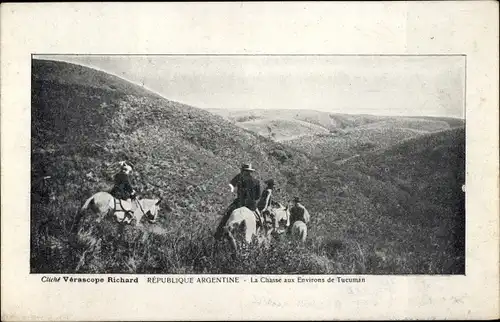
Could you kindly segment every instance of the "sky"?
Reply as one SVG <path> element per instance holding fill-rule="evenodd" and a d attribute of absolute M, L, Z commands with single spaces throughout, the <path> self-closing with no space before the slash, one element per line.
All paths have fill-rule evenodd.
<path fill-rule="evenodd" d="M 215 108 L 232 109 L 309 109 L 335 113 L 389 115 L 464 117 L 465 75 L 465 56 L 230 56 L 108 56 L 80 55 L 58 56 L 35 56 L 33 58 L 59 60 L 75 63 L 105 71 L 144 86 L 169 99 L 205 109 Z"/>

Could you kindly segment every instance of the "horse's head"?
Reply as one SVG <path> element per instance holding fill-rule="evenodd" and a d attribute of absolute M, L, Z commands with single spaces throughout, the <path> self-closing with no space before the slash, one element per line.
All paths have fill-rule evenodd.
<path fill-rule="evenodd" d="M 288 225 L 290 213 L 287 205 L 286 207 L 280 203 L 277 203 L 277 207 L 272 210 L 271 212 L 271 216 L 273 221 L 275 231 L 276 230 L 277 230 L 281 227 L 285 227 Z"/>
<path fill-rule="evenodd" d="M 142 203 L 142 212 L 143 210 L 145 216 L 148 220 L 151 223 L 155 223 L 157 219 L 159 213 L 160 207 L 161 201 L 162 203 L 162 198 L 158 198 L 160 199 L 144 199 L 140 201 L 138 201 Z"/>
<path fill-rule="evenodd" d="M 266 231 L 268 231 L 273 230 L 278 228 L 278 223 L 276 218 L 276 214 L 274 210 L 272 210 L 268 212 L 268 216 L 265 217 L 265 221 Z"/>

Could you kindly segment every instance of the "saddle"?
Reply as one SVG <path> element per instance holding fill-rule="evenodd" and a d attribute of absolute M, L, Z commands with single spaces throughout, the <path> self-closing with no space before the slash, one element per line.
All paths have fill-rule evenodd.
<path fill-rule="evenodd" d="M 130 199 L 128 200 L 114 198 L 115 206 L 115 210 L 118 211 L 122 210 L 126 212 L 131 212 L 133 211 L 132 207 L 132 203 Z"/>
<path fill-rule="evenodd" d="M 114 198 L 114 207 L 116 219 L 120 222 L 130 223 L 134 217 L 134 212 L 132 207 L 132 203 L 130 199 L 128 200 Z"/>
<path fill-rule="evenodd" d="M 253 213 L 256 219 L 256 223 L 257 227 L 262 227 L 263 229 L 265 222 L 265 217 L 264 219 L 263 214 L 260 214 L 258 210 L 254 210 Z"/>

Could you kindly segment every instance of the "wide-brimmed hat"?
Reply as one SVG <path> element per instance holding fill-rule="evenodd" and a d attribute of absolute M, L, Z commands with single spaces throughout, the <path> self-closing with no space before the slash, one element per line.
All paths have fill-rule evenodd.
<path fill-rule="evenodd" d="M 120 164 L 120 170 L 126 173 L 128 173 L 132 171 L 132 168 L 127 162 L 123 161 L 122 161 L 118 164 Z"/>
<path fill-rule="evenodd" d="M 266 183 L 269 187 L 270 186 L 274 187 L 275 184 L 274 179 L 269 179 L 265 181 L 265 185 Z"/>
<path fill-rule="evenodd" d="M 251 163 L 244 163 L 243 165 L 242 163 L 241 170 L 244 171 L 248 171 L 252 172 L 256 170 L 254 168 L 253 170 Z"/>

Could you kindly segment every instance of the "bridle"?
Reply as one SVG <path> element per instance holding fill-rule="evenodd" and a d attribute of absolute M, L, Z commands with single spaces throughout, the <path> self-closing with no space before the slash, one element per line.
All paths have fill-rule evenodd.
<path fill-rule="evenodd" d="M 144 217 L 145 215 L 146 217 L 147 219 L 147 212 L 145 212 L 141 204 L 137 199 L 136 197 L 135 201 L 138 205 Z M 148 220 L 152 221 L 151 220 L 151 219 L 148 218 Z M 148 212 L 150 211 L 149 209 Z M 156 205 L 155 206 L 156 208 Z M 154 216 L 153 217 L 154 219 Z"/>
<path fill-rule="evenodd" d="M 280 229 L 280 221 L 283 220 L 288 221 L 290 215 L 289 213 L 289 209 L 288 204 L 286 207 L 281 204 L 279 204 L 279 208 L 270 210 L 269 212 L 270 216 L 272 219 L 271 223 L 273 228 L 267 229 L 267 225 L 266 228 L 266 233 L 270 233 L 268 232 L 274 233 L 280 234 L 284 231 L 280 232 L 279 227 Z M 277 217 L 276 210 L 283 211 L 285 212 L 285 217 L 278 220 Z"/>
<path fill-rule="evenodd" d="M 145 215 L 147 214 L 145 213 L 143 208 L 142 207 L 141 203 L 139 202 L 137 198 L 136 197 L 134 201 L 138 204 L 138 205 L 140 209 L 144 216 Z"/>
<path fill-rule="evenodd" d="M 286 229 L 287 226 L 286 225 L 289 221 L 290 215 L 290 208 L 288 203 L 286 206 L 280 204 L 280 206 L 279 210 L 284 212 L 285 214 L 285 216 L 284 217 L 279 219 L 280 220 L 276 220 L 276 224 L 275 230 L 278 234 L 282 234 Z M 285 225 L 285 229 L 281 231 L 279 230 L 281 221 L 285 221 Z"/>
<path fill-rule="evenodd" d="M 121 208 L 120 212 L 121 211 L 122 211 L 126 213 L 130 212 L 126 210 L 125 209 L 122 203 L 122 200 L 118 198 L 114 198 L 114 212 L 120 211 L 117 208 L 117 201 Z M 135 203 L 139 206 L 139 208 L 144 216 L 146 216 L 146 213 L 143 208 L 140 202 L 136 199 L 134 199 Z"/>

